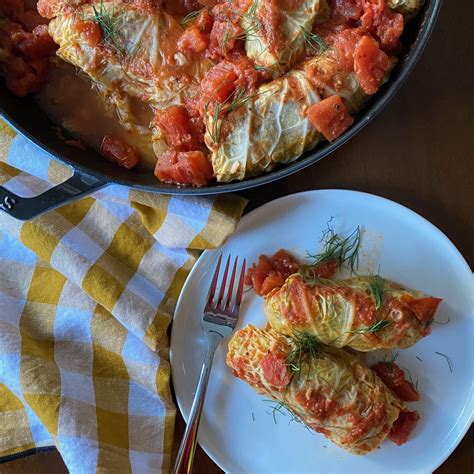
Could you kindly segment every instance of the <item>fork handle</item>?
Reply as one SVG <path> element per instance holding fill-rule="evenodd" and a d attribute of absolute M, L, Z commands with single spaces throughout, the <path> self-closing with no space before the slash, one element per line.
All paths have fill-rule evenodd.
<path fill-rule="evenodd" d="M 193 463 L 197 439 L 197 434 L 206 391 L 212 364 L 214 354 L 217 347 L 223 338 L 222 335 L 212 332 L 208 333 L 208 346 L 204 362 L 201 371 L 186 429 L 178 451 L 176 462 L 173 470 L 173 474 L 189 474 L 192 470 Z"/>

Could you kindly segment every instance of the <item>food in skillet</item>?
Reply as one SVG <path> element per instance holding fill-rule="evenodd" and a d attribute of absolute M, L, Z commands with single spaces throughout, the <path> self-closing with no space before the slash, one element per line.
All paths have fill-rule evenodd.
<path fill-rule="evenodd" d="M 407 409 L 404 404 L 382 381 L 374 371 L 363 366 L 358 359 L 345 351 L 319 345 L 314 338 L 301 336 L 292 338 L 283 335 L 271 329 L 263 330 L 250 325 L 235 333 L 230 342 L 226 362 L 236 376 L 247 382 L 261 394 L 271 398 L 290 411 L 294 418 L 310 429 L 320 433 L 340 447 L 354 454 L 366 454 L 378 448 L 387 437 L 399 445 L 407 441 L 419 418 L 418 412 Z M 400 391 L 403 398 L 413 401 L 420 398 L 413 386 L 407 381 L 405 392 Z M 389 363 L 387 371 L 396 368 L 395 364 Z"/>
<path fill-rule="evenodd" d="M 238 180 L 270 170 L 278 164 L 293 161 L 323 140 L 334 140 L 353 124 L 353 116 L 387 79 L 395 63 L 405 22 L 419 10 L 422 0 L 155 0 L 38 0 L 36 12 L 34 0 L 4 0 L 0 6 L 0 71 L 7 79 L 7 87 L 20 96 L 38 92 L 61 68 L 72 81 L 78 79 L 63 64 L 70 63 L 95 90 L 108 115 L 115 115 L 122 131 L 111 134 L 104 128 L 101 150 L 105 157 L 127 168 L 153 168 L 158 180 L 202 187 L 214 179 L 223 182 Z M 90 138 L 65 111 L 55 117 L 76 136 Z"/>
<path fill-rule="evenodd" d="M 359 276 L 342 280 L 333 278 L 336 270 L 346 262 L 355 264 L 360 242 L 360 233 L 358 229 L 345 240 L 328 228 L 324 251 L 317 255 L 311 265 L 303 265 L 287 252 L 281 250 L 272 257 L 261 256 L 258 263 L 248 270 L 246 283 L 252 285 L 257 292 L 264 297 L 264 309 L 267 320 L 273 329 L 287 335 L 303 333 L 315 336 L 323 343 L 335 347 L 349 347 L 355 350 L 365 352 L 383 349 L 408 348 L 430 333 L 436 310 L 441 300 L 407 288 L 383 278 L 379 275 Z"/>

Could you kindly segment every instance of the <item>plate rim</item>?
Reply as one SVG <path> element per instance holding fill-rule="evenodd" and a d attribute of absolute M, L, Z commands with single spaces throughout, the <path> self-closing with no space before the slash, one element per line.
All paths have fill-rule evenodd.
<path fill-rule="evenodd" d="M 410 214 L 414 217 L 419 219 L 440 237 L 447 244 L 452 247 L 467 271 L 474 277 L 473 272 L 465 258 L 455 245 L 443 231 L 423 216 L 406 206 L 397 202 L 382 196 L 375 194 L 357 190 L 336 188 L 324 188 L 291 193 L 266 202 L 259 206 L 244 214 L 229 238 L 236 234 L 241 226 L 256 212 L 284 200 L 290 200 L 298 196 L 331 193 L 346 195 L 359 195 L 366 199 L 374 199 L 399 208 L 401 210 Z M 174 357 L 173 344 L 174 336 L 173 325 L 177 313 L 180 307 L 183 303 L 185 291 L 198 268 L 198 264 L 209 255 L 219 251 L 220 248 L 226 244 L 227 240 L 217 248 L 204 250 L 195 262 L 184 283 L 178 298 L 171 323 L 171 329 L 169 357 L 171 372 L 171 380 L 173 384 L 173 389 L 178 407 L 183 418 L 186 423 L 189 415 L 186 416 L 180 399 L 174 387 L 174 383 L 175 373 L 173 361 Z M 471 412 L 467 417 L 462 428 L 449 449 L 433 466 L 429 466 L 429 471 L 433 472 L 444 463 L 460 444 L 469 429 L 474 422 L 474 380 L 471 380 L 471 385 L 467 401 L 463 409 L 459 414 L 458 421 L 466 410 Z M 201 447 L 207 455 L 219 468 L 225 472 L 229 472 L 221 462 L 214 456 L 209 447 L 199 443 Z"/>

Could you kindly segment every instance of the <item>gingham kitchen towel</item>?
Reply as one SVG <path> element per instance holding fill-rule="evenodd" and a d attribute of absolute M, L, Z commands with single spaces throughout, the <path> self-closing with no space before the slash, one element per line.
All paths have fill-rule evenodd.
<path fill-rule="evenodd" d="M 0 458 L 38 447 L 56 445 L 71 473 L 110 472 L 158 472 L 170 466 L 175 410 L 170 394 L 167 331 L 180 289 L 200 250 L 219 246 L 235 228 L 246 202 L 235 195 L 212 198 L 174 197 L 144 193 L 115 185 L 48 213 L 30 222 L 17 221 L 0 211 Z M 31 143 L 0 122 L 0 183 L 20 196 L 34 195 L 65 179 L 69 171 Z"/>

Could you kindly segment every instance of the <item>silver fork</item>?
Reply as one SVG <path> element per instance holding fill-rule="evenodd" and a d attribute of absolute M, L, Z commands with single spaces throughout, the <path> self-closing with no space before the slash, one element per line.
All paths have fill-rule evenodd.
<path fill-rule="evenodd" d="M 184 436 L 181 442 L 173 472 L 175 474 L 187 474 L 191 472 L 192 468 L 197 438 L 199 423 L 213 359 L 215 351 L 222 339 L 230 335 L 236 327 L 243 293 L 246 260 L 244 259 L 235 293 L 234 286 L 238 263 L 238 257 L 235 257 L 230 281 L 226 292 L 226 285 L 231 257 L 228 257 L 220 286 L 216 292 L 222 258 L 222 254 L 218 260 L 215 272 L 211 283 L 203 313 L 202 328 L 207 333 L 208 343 L 206 355 L 204 360 Z M 214 299 L 217 292 L 218 294 L 217 300 Z"/>

